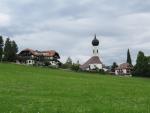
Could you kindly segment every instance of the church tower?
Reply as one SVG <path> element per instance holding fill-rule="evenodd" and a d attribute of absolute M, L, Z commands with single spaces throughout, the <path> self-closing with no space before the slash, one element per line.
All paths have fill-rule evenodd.
<path fill-rule="evenodd" d="M 99 57 L 99 41 L 96 37 L 96 34 L 94 38 L 92 41 L 93 50 L 93 54 L 90 59 L 86 61 L 83 65 L 80 66 L 80 69 L 88 71 L 93 70 L 99 69 L 103 69 L 103 65 L 104 66 Z"/>
<path fill-rule="evenodd" d="M 96 33 L 95 36 L 92 42 L 93 50 L 93 56 L 99 56 L 99 48 L 98 50 L 99 45 L 99 41 L 96 37 Z"/>

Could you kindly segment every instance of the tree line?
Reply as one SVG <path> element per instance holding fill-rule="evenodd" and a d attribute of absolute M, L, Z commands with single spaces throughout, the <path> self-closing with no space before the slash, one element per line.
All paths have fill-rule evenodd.
<path fill-rule="evenodd" d="M 67 69 L 74 71 L 79 71 L 80 69 L 80 64 L 79 59 L 75 64 L 72 60 L 71 57 L 68 57 L 65 63 L 61 64 L 60 68 Z"/>
<path fill-rule="evenodd" d="M 11 62 L 15 62 L 17 58 L 18 47 L 15 41 L 14 40 L 10 40 L 8 37 L 4 43 L 4 41 L 2 36 L 0 36 L 0 61 Z"/>
<path fill-rule="evenodd" d="M 132 74 L 134 76 L 146 77 L 150 77 L 150 56 L 145 56 L 144 53 L 145 52 L 139 51 L 137 56 L 136 63 L 133 67 Z M 127 57 L 127 63 L 131 64 L 132 66 L 131 56 L 128 48 Z"/>
<path fill-rule="evenodd" d="M 145 56 L 144 52 L 140 51 L 139 51 L 137 56 L 136 63 L 133 67 L 132 74 L 133 76 L 146 77 L 150 77 L 150 56 Z M 127 55 L 127 59 L 126 63 L 128 63 L 132 65 L 132 62 L 130 52 L 128 48 Z M 118 66 L 116 62 L 115 61 L 111 67 L 111 71 L 114 72 L 115 72 L 115 68 L 119 67 Z"/>

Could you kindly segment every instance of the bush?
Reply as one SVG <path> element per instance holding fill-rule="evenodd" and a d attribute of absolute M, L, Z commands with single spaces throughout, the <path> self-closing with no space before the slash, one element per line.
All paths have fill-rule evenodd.
<path fill-rule="evenodd" d="M 79 71 L 79 69 L 80 69 L 78 64 L 74 64 L 71 66 L 71 70 L 75 71 Z"/>
<path fill-rule="evenodd" d="M 60 67 L 60 68 L 65 69 L 69 69 L 71 67 L 67 64 L 62 64 Z"/>

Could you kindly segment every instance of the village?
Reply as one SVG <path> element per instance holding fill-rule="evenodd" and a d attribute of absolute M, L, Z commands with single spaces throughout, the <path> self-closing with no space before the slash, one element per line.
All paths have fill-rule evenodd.
<path fill-rule="evenodd" d="M 0 113 L 150 113 L 150 0 L 0 0 Z"/>
<path fill-rule="evenodd" d="M 83 64 L 81 66 L 79 63 L 79 69 L 83 71 L 89 71 L 89 72 L 93 71 L 98 72 L 98 70 L 104 71 L 114 75 L 126 75 L 131 76 L 131 71 L 132 73 L 133 68 L 132 64 L 128 63 L 124 63 L 119 66 L 115 67 L 115 71 L 110 71 L 113 69 L 111 69 L 103 63 L 102 62 L 100 59 L 98 45 L 99 47 L 99 41 L 95 34 L 94 40 L 93 38 L 91 45 L 92 43 L 93 49 L 93 56 Z M 59 61 L 60 57 L 59 53 L 53 50 L 45 51 L 41 51 L 29 49 L 24 49 L 26 50 L 22 50 L 18 55 L 17 63 L 29 65 L 39 65 L 37 66 L 44 65 L 56 67 L 61 67 L 61 62 Z M 69 62 L 70 61 L 66 62 L 69 63 Z M 69 64 L 72 65 L 74 64 Z"/>
<path fill-rule="evenodd" d="M 65 64 L 64 64 L 61 62 L 60 61 L 61 56 L 57 51 L 53 50 L 49 50 L 43 51 L 33 50 L 28 48 L 20 51 L 18 54 L 16 53 L 15 52 L 16 56 L 14 60 L 17 64 L 31 65 L 34 66 L 44 66 L 56 68 L 70 69 L 76 71 L 94 72 L 101 73 L 105 73 L 113 75 L 126 76 L 132 76 L 133 70 L 134 72 L 134 67 L 132 64 L 132 62 L 130 52 L 128 48 L 127 55 L 127 62 L 123 62 L 122 64 L 118 65 L 117 64 L 115 61 L 112 66 L 107 66 L 101 61 L 101 57 L 99 54 L 99 45 L 100 43 L 98 39 L 95 34 L 93 41 L 92 39 L 91 43 L 93 48 L 92 53 L 93 55 L 83 64 L 78 63 L 76 64 L 72 62 L 71 58 L 68 58 Z M 12 57 L 13 54 L 12 53 L 10 57 Z M 5 61 L 5 56 L 4 59 Z M 4 56 L 3 54 L 2 56 Z M 2 36 L 1 37 L 2 39 Z M 17 48 L 18 50 L 18 47 Z"/>

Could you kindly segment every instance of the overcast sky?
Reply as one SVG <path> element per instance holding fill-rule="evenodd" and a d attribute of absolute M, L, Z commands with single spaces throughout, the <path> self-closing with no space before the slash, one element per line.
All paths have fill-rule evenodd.
<path fill-rule="evenodd" d="M 0 34 L 6 37 L 9 36 L 11 39 L 16 41 L 19 47 L 19 51 L 25 48 L 29 48 L 41 50 L 55 50 L 59 52 L 61 57 L 61 61 L 63 61 L 69 56 L 75 61 L 79 59 L 81 63 L 89 59 L 92 54 L 92 47 L 91 42 L 94 37 L 95 32 L 97 35 L 97 37 L 100 41 L 100 56 L 103 63 L 107 65 L 111 64 L 115 61 L 119 64 L 126 61 L 126 52 L 129 47 L 132 56 L 132 60 L 135 61 L 138 50 L 142 50 L 146 55 L 150 55 L 150 0 L 0 0 Z"/>

